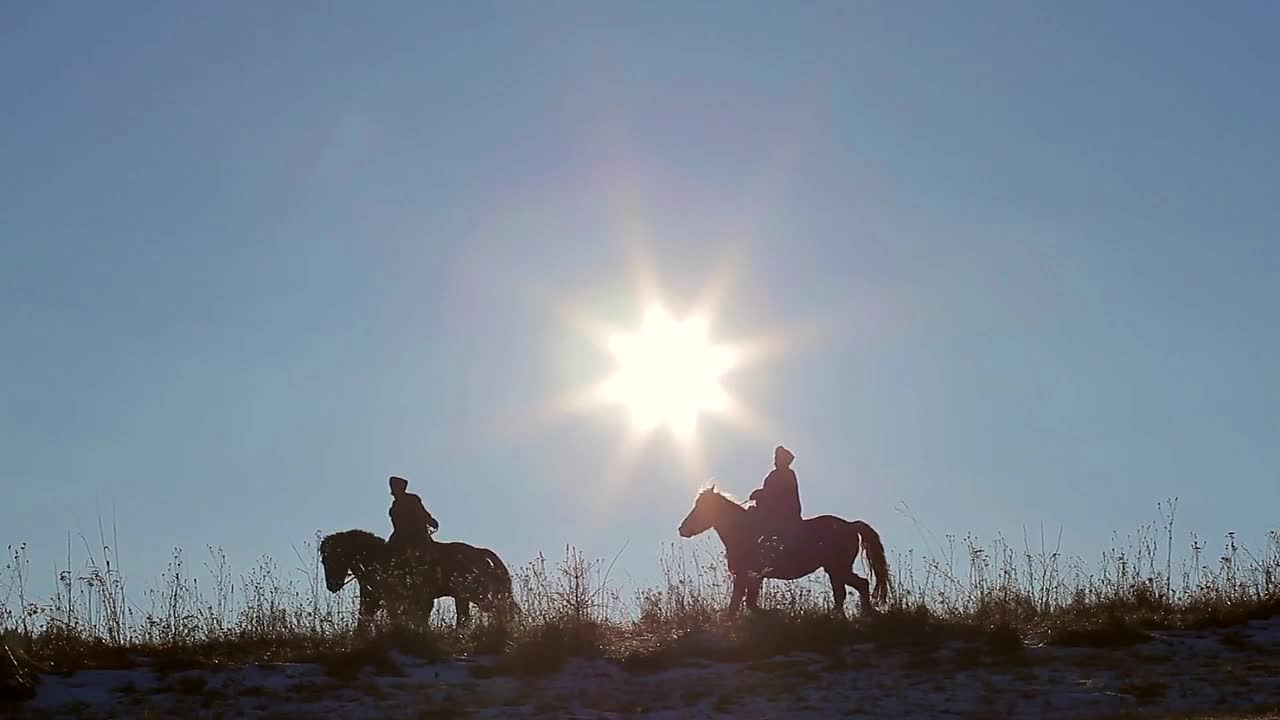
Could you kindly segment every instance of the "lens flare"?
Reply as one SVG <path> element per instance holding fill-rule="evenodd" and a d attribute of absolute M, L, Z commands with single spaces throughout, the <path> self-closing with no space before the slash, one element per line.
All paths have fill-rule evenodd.
<path fill-rule="evenodd" d="M 663 306 L 655 304 L 646 309 L 641 327 L 636 331 L 610 334 L 605 343 L 617 366 L 615 372 L 600 384 L 599 400 L 626 408 L 636 430 L 646 433 L 663 426 L 679 439 L 687 439 L 695 433 L 699 416 L 706 413 L 723 414 L 731 408 L 731 399 L 721 383 L 721 377 L 737 365 L 737 353 L 733 348 L 712 342 L 709 332 L 710 322 L 705 315 L 695 314 L 677 321 Z"/>

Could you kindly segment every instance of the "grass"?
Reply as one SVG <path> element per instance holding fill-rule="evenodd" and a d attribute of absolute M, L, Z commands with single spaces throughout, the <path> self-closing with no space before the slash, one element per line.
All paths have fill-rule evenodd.
<path fill-rule="evenodd" d="M 193 576 L 182 553 L 177 551 L 159 582 L 143 593 L 141 604 L 130 595 L 107 542 L 95 553 L 86 545 L 80 568 L 61 571 L 54 597 L 37 603 L 26 596 L 28 571 L 25 546 L 12 547 L 0 578 L 0 629 L 6 632 L 0 659 L 0 692 L 20 696 L 34 672 L 134 666 L 143 660 L 164 675 L 231 663 L 318 662 L 334 680 L 353 682 L 365 672 L 393 676 L 401 673 L 396 654 L 436 660 L 462 654 L 499 656 L 482 672 L 532 676 L 554 672 L 574 658 L 607 657 L 636 672 L 649 672 L 691 662 L 756 662 L 795 651 L 827 655 L 834 667 L 849 662 L 842 650 L 857 645 L 870 655 L 890 647 L 913 651 L 921 667 L 948 667 L 930 656 L 947 643 L 964 645 L 948 663 L 1016 662 L 1027 642 L 1108 648 L 1141 643 L 1152 629 L 1219 627 L 1280 613 L 1280 533 L 1271 532 L 1265 547 L 1250 553 L 1228 535 L 1221 553 L 1211 561 L 1197 539 L 1175 568 L 1173 541 L 1173 503 L 1161 506 L 1166 524 L 1148 526 L 1091 565 L 1049 549 L 1017 551 L 1002 540 L 984 546 L 972 538 L 949 538 L 941 557 L 897 556 L 894 591 L 881 615 L 865 618 L 833 617 L 825 578 L 766 584 L 763 613 L 735 619 L 724 614 L 731 586 L 717 544 L 672 544 L 660 558 L 663 583 L 625 597 L 609 577 L 610 567 L 571 548 L 554 564 L 541 555 L 514 572 L 520 619 L 508 625 L 484 622 L 460 632 L 438 615 L 429 627 L 356 632 L 354 592 L 328 594 L 313 546 L 301 576 L 287 577 L 267 558 L 237 577 L 220 549 L 209 548 L 200 577 Z"/>

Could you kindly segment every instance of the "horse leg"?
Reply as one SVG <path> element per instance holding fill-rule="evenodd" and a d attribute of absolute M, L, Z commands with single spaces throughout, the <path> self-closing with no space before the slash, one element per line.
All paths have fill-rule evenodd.
<path fill-rule="evenodd" d="M 423 600 L 422 607 L 422 613 L 423 611 L 422 622 L 424 627 L 429 627 L 436 601 L 436 598 L 432 597 L 427 597 Z"/>
<path fill-rule="evenodd" d="M 843 617 L 845 613 L 844 607 L 847 595 L 847 591 L 845 585 L 845 578 L 839 576 L 829 568 L 826 569 L 831 584 L 834 603 L 833 613 Z"/>
<path fill-rule="evenodd" d="M 382 604 L 381 598 L 364 588 L 362 583 L 359 598 L 359 602 L 357 624 L 357 631 L 362 632 L 370 630 L 375 617 Z"/>
<path fill-rule="evenodd" d="M 728 608 L 730 615 L 736 615 L 740 610 L 746 591 L 746 582 L 737 575 L 733 575 L 733 588 L 731 600 L 729 608 Z"/>
<path fill-rule="evenodd" d="M 377 610 L 375 603 L 362 601 L 360 605 L 359 612 L 357 619 L 357 632 L 361 633 L 365 633 L 371 630 L 373 621 Z"/>
<path fill-rule="evenodd" d="M 746 594 L 746 603 L 748 608 L 753 611 L 757 611 L 760 609 L 758 600 L 762 589 L 763 577 L 753 577 L 747 587 Z"/>
<path fill-rule="evenodd" d="M 856 573 L 851 571 L 848 585 L 853 588 L 858 592 L 860 600 L 860 608 L 864 614 L 875 614 L 876 610 L 873 604 L 870 594 L 870 582 Z"/>

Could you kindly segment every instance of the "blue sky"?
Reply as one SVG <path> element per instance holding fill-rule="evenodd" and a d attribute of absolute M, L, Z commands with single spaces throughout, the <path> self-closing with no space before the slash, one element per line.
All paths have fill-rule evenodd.
<path fill-rule="evenodd" d="M 759 438 L 708 420 L 700 438 L 709 474 L 743 496 L 765 475 L 774 443 L 793 448 L 806 511 L 865 518 L 882 531 L 891 552 L 925 547 L 902 502 L 930 533 L 1022 536 L 1022 527 L 1062 529 L 1067 550 L 1089 556 L 1156 515 L 1156 502 L 1178 495 L 1180 529 L 1261 540 L 1280 506 L 1280 160 L 1274 4 L 1114 3 L 1075 6 L 1013 3 L 708 3 L 317 6 L 311 3 L 44 5 L 0 10 L 0 542 L 30 542 L 35 573 L 47 578 L 71 537 L 116 519 L 125 567 L 136 585 L 159 575 L 171 548 L 223 545 L 242 569 L 263 553 L 293 566 L 292 547 L 319 530 L 388 529 L 386 476 L 406 475 L 452 537 L 490 546 L 515 564 L 570 543 L 600 557 L 627 547 L 618 565 L 637 584 L 652 576 L 701 479 L 684 476 L 668 442 L 654 442 L 625 477 L 604 480 L 627 419 L 615 411 L 521 423 L 563 393 L 608 371 L 608 360 L 555 311 L 564 303 L 626 328 L 640 318 L 631 272 L 637 241 L 648 252 L 674 309 L 683 308 L 730 259 L 738 268 L 712 332 L 724 340 L 818 328 L 773 361 L 730 374 L 726 384 L 778 430 Z"/>

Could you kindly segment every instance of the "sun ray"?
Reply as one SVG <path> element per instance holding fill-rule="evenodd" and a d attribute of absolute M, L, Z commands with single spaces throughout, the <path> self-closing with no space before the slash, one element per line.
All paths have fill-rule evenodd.
<path fill-rule="evenodd" d="M 760 415 L 753 409 L 730 395 L 727 400 L 728 405 L 723 413 L 718 415 L 731 426 L 757 439 L 764 440 L 780 435 L 767 419 Z"/>
<path fill-rule="evenodd" d="M 677 455 L 683 470 L 684 478 L 695 483 L 701 483 L 708 473 L 705 458 L 698 438 L 696 426 L 686 435 L 675 433 Z"/>
<path fill-rule="evenodd" d="M 721 263 L 714 271 L 701 292 L 692 305 L 691 316 L 700 316 L 704 318 L 714 317 L 719 314 L 738 275 L 741 262 L 737 252 Z"/>
<path fill-rule="evenodd" d="M 616 334 L 616 329 L 567 302 L 562 301 L 555 304 L 555 313 L 564 322 L 599 346 L 604 347 L 608 344 L 609 338 Z"/>
<path fill-rule="evenodd" d="M 623 442 L 615 449 L 605 474 L 606 479 L 611 482 L 606 483 L 611 486 L 616 485 L 614 481 L 625 475 L 633 461 L 647 445 L 650 439 L 650 434 L 640 429 L 633 429 L 625 433 Z"/>
<path fill-rule="evenodd" d="M 627 257 L 627 264 L 631 277 L 631 282 L 643 307 L 650 307 L 659 304 L 662 292 L 655 263 L 649 250 L 648 235 L 647 230 L 632 220 L 624 228 L 621 233 Z"/>

